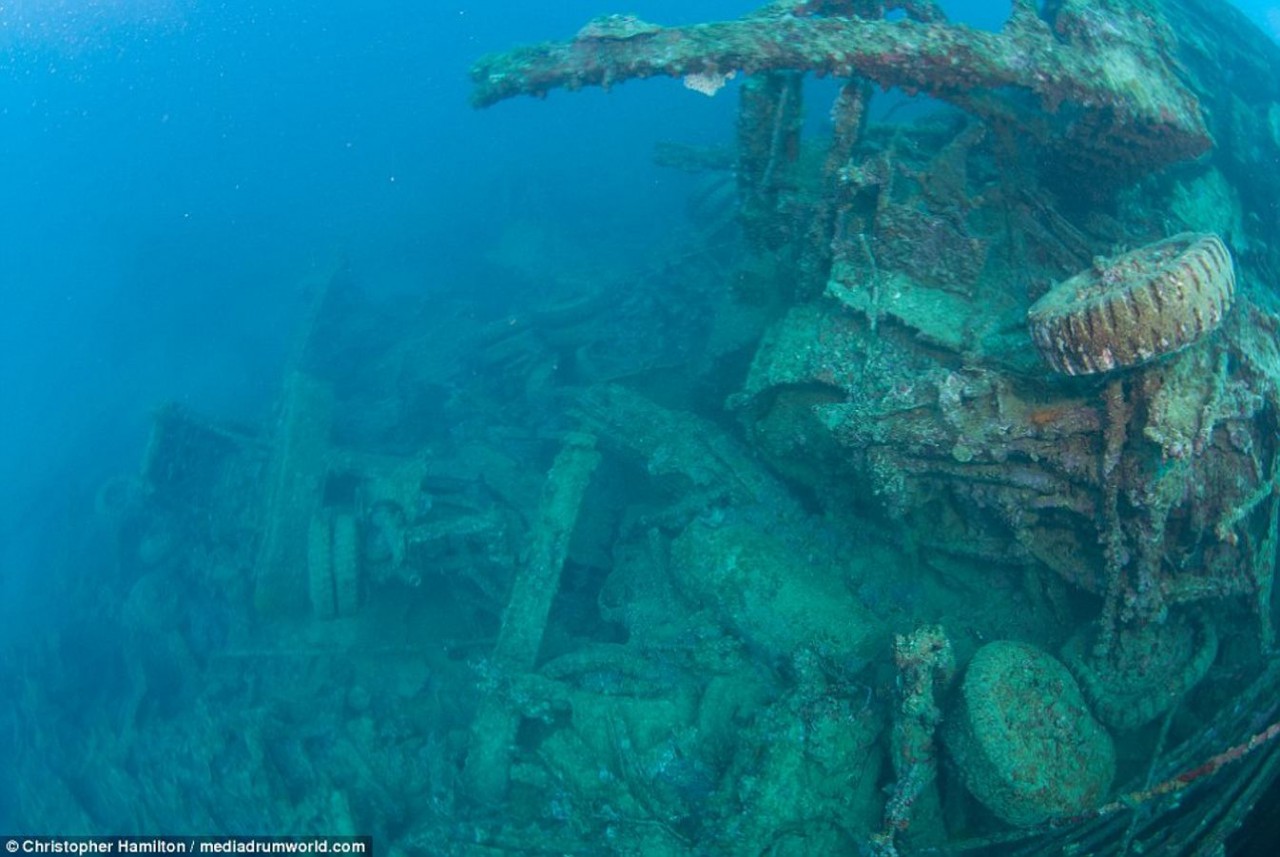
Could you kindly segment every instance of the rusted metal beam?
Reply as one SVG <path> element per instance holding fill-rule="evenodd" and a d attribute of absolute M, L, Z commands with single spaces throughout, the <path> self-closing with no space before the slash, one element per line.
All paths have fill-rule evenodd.
<path fill-rule="evenodd" d="M 789 70 L 841 77 L 857 77 L 950 101 L 987 120 L 1009 123 L 1045 146 L 1060 151 L 1083 171 L 1129 178 L 1202 153 L 1213 145 L 1196 98 L 1179 80 L 1172 57 L 1177 43 L 1158 6 L 1142 0 L 1067 0 L 1054 4 L 1042 19 L 1033 2 L 1015 0 L 1013 14 L 1001 32 L 985 32 L 917 15 L 894 21 L 809 12 L 813 4 L 797 4 L 794 14 L 772 5 L 766 12 L 731 21 L 667 28 L 619 14 L 592 20 L 569 41 L 528 46 L 481 59 L 472 69 L 474 105 L 484 107 L 521 94 L 541 96 L 556 88 L 606 87 L 632 79 L 662 76 L 681 77 L 689 87 L 712 93 L 733 74 Z"/>

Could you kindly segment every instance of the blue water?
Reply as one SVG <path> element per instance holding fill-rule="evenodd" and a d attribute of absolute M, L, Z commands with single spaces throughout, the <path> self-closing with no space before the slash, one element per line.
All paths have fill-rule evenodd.
<path fill-rule="evenodd" d="M 726 142 L 732 130 L 732 98 L 698 99 L 671 82 L 518 101 L 479 113 L 467 107 L 467 67 L 478 55 L 520 43 L 565 36 L 605 7 L 590 0 L 551 3 L 285 4 L 151 0 L 81 3 L 64 0 L 16 0 L 0 5 L 0 189 L 5 203 L 0 208 L 0 392 L 7 415 L 0 452 L 0 552 L 5 588 L 20 586 L 41 538 L 73 498 L 136 458 L 150 406 L 169 398 L 216 412 L 259 418 L 275 392 L 274 379 L 288 342 L 282 334 L 301 307 L 300 280 L 347 260 L 370 286 L 418 290 L 461 288 L 501 291 L 503 283 L 482 281 L 477 263 L 507 221 L 532 208 L 583 241 L 627 234 L 637 245 L 669 228 L 686 190 L 679 177 L 650 166 L 654 141 Z M 670 24 L 735 16 L 754 8 L 752 3 L 651 0 L 626 7 L 643 18 Z M 1004 4 L 948 4 L 953 17 L 980 26 L 998 26 Z M 1266 27 L 1279 28 L 1272 3 L 1244 4 Z"/>
<path fill-rule="evenodd" d="M 476 113 L 468 105 L 467 67 L 483 52 L 571 33 L 601 8 L 589 2 L 534 4 L 305 4 L 158 2 L 85 3 L 20 0 L 0 5 L 0 189 L 0 289 L 5 309 L 0 315 L 0 389 L 7 414 L 0 451 L 0 550 L 6 588 L 21 585 L 42 537 L 75 496 L 137 458 L 150 406 L 170 398 L 213 412 L 259 418 L 276 390 L 275 380 L 302 299 L 297 283 L 346 259 L 370 287 L 394 290 L 470 289 L 502 291 L 503 283 L 477 280 L 480 260 L 508 221 L 535 210 L 588 243 L 604 232 L 642 237 L 666 230 L 671 211 L 681 209 L 669 175 L 648 166 L 660 112 L 688 141 L 723 140 L 731 127 L 728 99 L 706 104 L 673 86 L 629 87 L 612 98 L 598 92 Z M 672 1 L 636 10 L 664 22 L 742 12 L 743 3 L 693 5 Z"/>
<path fill-rule="evenodd" d="M 373 292 L 484 293 L 500 303 L 508 285 L 486 261 L 508 224 L 532 218 L 551 221 L 572 242 L 636 254 L 682 225 L 687 179 L 652 165 L 652 148 L 659 139 L 711 145 L 732 142 L 734 98 L 704 99 L 669 81 L 627 84 L 613 92 L 556 93 L 543 103 L 521 98 L 481 112 L 469 107 L 467 68 L 482 53 L 573 33 L 585 20 L 617 6 L 603 0 L 507 2 L 279 3 L 190 0 L 0 0 L 0 445 L 0 639 L 38 632 L 43 620 L 42 570 L 67 559 L 64 547 L 80 538 L 95 489 L 111 476 L 136 471 L 152 409 L 166 400 L 248 423 L 267 419 L 290 346 L 290 334 L 310 295 L 305 285 L 345 264 Z M 739 16 L 758 4 L 725 0 L 632 0 L 615 10 L 670 24 Z M 946 4 L 955 18 L 988 27 L 999 25 L 1006 3 Z M 1280 11 L 1268 1 L 1240 4 L 1273 34 L 1280 33 Z M 73 559 L 92 569 L 93 542 Z"/>

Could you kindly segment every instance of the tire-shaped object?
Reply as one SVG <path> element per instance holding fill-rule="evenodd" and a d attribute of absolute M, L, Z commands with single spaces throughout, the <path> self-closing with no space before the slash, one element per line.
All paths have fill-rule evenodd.
<path fill-rule="evenodd" d="M 332 526 L 332 545 L 331 549 L 334 601 L 337 616 L 344 617 L 353 615 L 357 612 L 359 601 L 359 548 L 357 523 L 353 515 L 343 513 L 333 515 Z"/>
<path fill-rule="evenodd" d="M 1154 720 L 1166 712 L 1207 675 L 1217 655 L 1218 639 L 1215 626 L 1205 614 L 1195 611 L 1189 616 L 1174 612 L 1163 622 L 1118 629 L 1108 653 L 1101 658 L 1092 653 L 1094 634 L 1091 628 L 1083 629 L 1069 640 L 1062 652 L 1063 659 L 1076 677 L 1093 713 L 1106 725 L 1118 730 L 1135 730 Z"/>
<path fill-rule="evenodd" d="M 332 557 L 332 520 L 328 514 L 318 513 L 312 517 L 308 531 L 307 557 L 308 571 L 308 593 L 313 612 L 317 619 L 325 620 L 332 619 L 337 615 Z"/>
<path fill-rule="evenodd" d="M 1033 826 L 1050 820 L 1078 815 L 1102 804 L 1115 772 L 1115 752 L 1111 737 L 1090 714 L 1074 678 L 1064 665 L 1038 648 L 1022 642 L 997 641 L 980 648 L 968 666 L 956 706 L 947 718 L 943 738 L 968 790 L 994 814 L 1014 826 Z"/>
<path fill-rule="evenodd" d="M 1033 304 L 1027 314 L 1031 337 L 1042 356 L 1056 371 L 1069 375 L 1095 374 L 1138 365 L 1185 348 L 1217 327 L 1233 303 L 1236 279 L 1231 255 L 1221 240 L 1213 234 L 1184 233 L 1116 257 L 1095 260 L 1093 267 L 1059 284 Z"/>

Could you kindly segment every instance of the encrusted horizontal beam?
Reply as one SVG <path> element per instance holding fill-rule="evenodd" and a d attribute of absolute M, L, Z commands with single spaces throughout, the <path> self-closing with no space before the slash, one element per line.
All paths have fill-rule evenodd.
<path fill-rule="evenodd" d="M 864 79 L 948 100 L 985 119 L 1009 123 L 1043 143 L 1072 153 L 1085 167 L 1133 175 L 1201 154 L 1212 145 L 1195 96 L 1180 83 L 1168 59 L 1173 38 L 1153 7 L 1107 1 L 1099 3 L 1063 2 L 1050 21 L 1040 19 L 1031 4 L 1019 1 L 1008 24 L 997 33 L 931 20 L 883 20 L 839 15 L 771 14 L 679 27 L 662 27 L 625 15 L 593 19 L 569 41 L 523 47 L 481 59 L 472 69 L 474 105 L 484 107 L 521 94 L 541 96 L 556 88 L 608 87 L 626 80 L 659 76 L 681 77 L 689 87 L 713 94 L 731 75 L 786 70 Z"/>

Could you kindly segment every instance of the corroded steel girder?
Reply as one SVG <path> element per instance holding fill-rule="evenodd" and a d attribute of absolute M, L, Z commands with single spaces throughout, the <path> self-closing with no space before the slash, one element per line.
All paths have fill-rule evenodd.
<path fill-rule="evenodd" d="M 474 105 L 483 107 L 520 94 L 541 96 L 553 89 L 611 85 L 635 78 L 673 76 L 699 83 L 729 74 L 789 70 L 863 79 L 945 99 L 985 119 L 1006 123 L 1066 156 L 1078 170 L 1128 178 L 1201 154 L 1213 145 L 1196 98 L 1177 78 L 1173 55 L 1179 46 L 1157 5 L 1143 0 L 1061 0 L 1041 17 L 1030 0 L 1015 0 L 1013 14 L 1000 32 L 983 32 L 918 13 L 893 21 L 831 11 L 842 4 L 797 4 L 788 12 L 775 3 L 762 13 L 736 20 L 665 28 L 624 15 L 594 19 L 569 41 L 523 47 L 481 59 L 472 69 Z"/>

